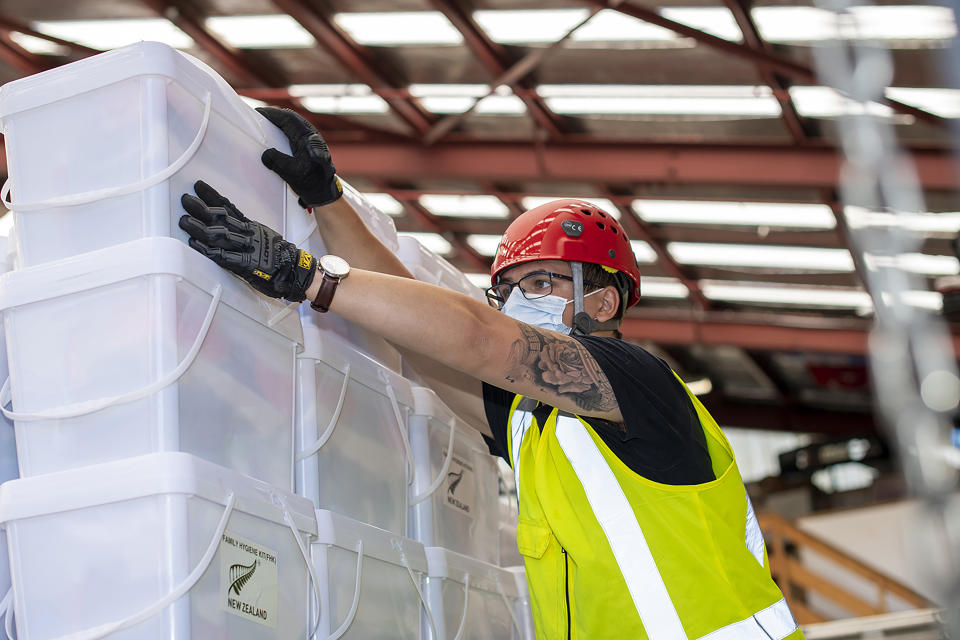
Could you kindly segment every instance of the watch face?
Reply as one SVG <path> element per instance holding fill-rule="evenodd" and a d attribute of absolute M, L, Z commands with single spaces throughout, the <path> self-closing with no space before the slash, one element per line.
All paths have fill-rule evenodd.
<path fill-rule="evenodd" d="M 332 255 L 326 255 L 320 258 L 320 265 L 323 271 L 333 277 L 343 278 L 349 273 L 350 268 L 347 262 L 338 256 Z"/>

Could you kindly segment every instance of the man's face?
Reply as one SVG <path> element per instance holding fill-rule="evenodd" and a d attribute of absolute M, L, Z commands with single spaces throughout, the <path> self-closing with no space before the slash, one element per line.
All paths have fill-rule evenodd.
<path fill-rule="evenodd" d="M 572 276 L 571 268 L 569 263 L 561 260 L 540 260 L 519 264 L 505 270 L 500 274 L 499 283 L 515 283 L 525 276 L 538 272 L 546 272 L 555 273 L 567 276 Z M 569 280 L 558 278 L 553 278 L 551 295 L 558 296 L 571 301 L 574 296 L 573 282 Z M 573 325 L 574 305 L 569 303 L 564 310 L 561 321 L 569 327 Z M 585 299 L 585 310 L 590 314 L 593 298 L 598 298 L 600 294 Z"/>

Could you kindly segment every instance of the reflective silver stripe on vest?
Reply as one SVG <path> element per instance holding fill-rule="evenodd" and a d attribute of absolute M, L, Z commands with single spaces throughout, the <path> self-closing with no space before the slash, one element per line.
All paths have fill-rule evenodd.
<path fill-rule="evenodd" d="M 784 598 L 769 607 L 744 620 L 723 627 L 702 637 L 697 640 L 739 640 L 746 639 L 781 640 L 797 630 L 798 626 Z"/>
<path fill-rule="evenodd" d="M 556 435 L 559 443 L 582 485 L 595 516 L 604 532 L 648 636 L 657 640 L 688 640 L 632 509 L 622 489 L 602 455 L 579 419 L 565 416 L 557 418 Z"/>
<path fill-rule="evenodd" d="M 761 529 L 760 528 L 749 496 L 746 496 L 746 503 L 747 507 L 745 541 L 747 548 L 761 566 L 764 566 L 764 555 L 765 545 Z"/>
<path fill-rule="evenodd" d="M 581 483 L 592 510 L 604 532 L 624 579 L 641 621 L 649 637 L 659 640 L 687 640 L 686 634 L 633 511 L 620 485 L 600 451 L 579 419 L 561 415 L 557 418 L 556 438 Z M 747 619 L 727 626 L 703 636 L 700 640 L 780 640 L 796 630 L 797 626 L 784 599 Z"/>
<path fill-rule="evenodd" d="M 518 499 L 520 495 L 520 484 L 519 461 L 521 444 L 526 433 L 533 421 L 533 416 L 531 412 L 527 411 L 514 410 L 510 420 L 511 436 L 511 461 L 515 477 Z"/>

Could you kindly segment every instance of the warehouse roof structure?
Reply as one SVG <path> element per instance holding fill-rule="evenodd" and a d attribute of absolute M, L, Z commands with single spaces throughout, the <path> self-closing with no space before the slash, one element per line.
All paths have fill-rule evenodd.
<path fill-rule="evenodd" d="M 500 234 L 517 214 L 549 198 L 574 196 L 589 199 L 620 218 L 631 237 L 645 279 L 643 300 L 628 316 L 623 333 L 665 357 L 691 380 L 700 380 L 718 422 L 736 426 L 843 435 L 875 431 L 866 359 L 872 304 L 864 281 L 872 259 L 851 254 L 851 233 L 880 215 L 844 207 L 837 190 L 842 158 L 836 147 L 843 116 L 862 108 L 817 80 L 813 50 L 838 29 L 829 13 L 797 0 L 662 0 L 657 5 L 631 0 L 101 0 L 67 4 L 50 0 L 9 0 L 0 11 L 0 82 L 5 82 L 141 39 L 164 41 L 207 62 L 252 102 L 292 107 L 314 122 L 330 143 L 339 172 L 406 231 L 482 282 Z M 960 172 L 952 146 L 960 113 L 960 91 L 948 88 L 947 61 L 958 30 L 952 12 L 939 5 L 887 0 L 855 9 L 855 27 L 840 25 L 847 36 L 879 40 L 892 50 L 893 74 L 885 99 L 867 109 L 891 122 L 914 164 L 927 206 L 899 221 L 925 237 L 921 252 L 902 257 L 902 267 L 925 277 L 926 289 L 911 292 L 910 303 L 937 312 L 942 304 L 934 279 L 960 273 L 951 243 L 960 229 Z"/>

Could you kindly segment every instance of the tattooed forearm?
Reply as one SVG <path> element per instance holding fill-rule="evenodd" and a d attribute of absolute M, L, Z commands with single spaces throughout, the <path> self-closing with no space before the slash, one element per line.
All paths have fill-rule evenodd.
<path fill-rule="evenodd" d="M 522 338 L 515 341 L 511 346 L 506 379 L 510 382 L 526 379 L 532 380 L 542 389 L 570 399 L 582 410 L 603 412 L 616 410 L 618 406 L 612 389 L 606 377 L 584 347 L 575 340 L 549 331 L 541 330 L 521 322 L 517 322 Z"/>

